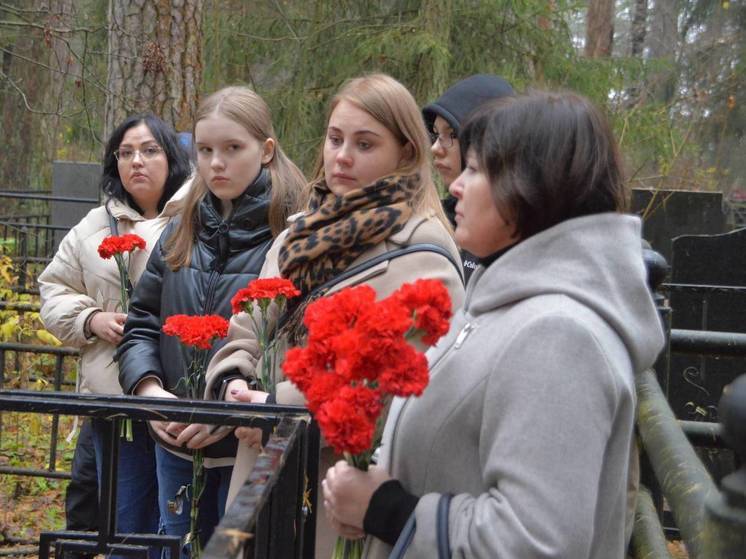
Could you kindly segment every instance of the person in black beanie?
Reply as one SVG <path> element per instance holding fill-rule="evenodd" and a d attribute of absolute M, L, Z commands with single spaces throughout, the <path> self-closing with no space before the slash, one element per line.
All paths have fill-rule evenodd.
<path fill-rule="evenodd" d="M 458 137 L 462 125 L 470 113 L 485 102 L 504 97 L 514 95 L 514 90 L 508 82 L 498 76 L 487 74 L 477 74 L 464 79 L 454 84 L 435 101 L 425 106 L 422 111 L 425 122 L 431 135 L 432 145 L 431 149 L 435 166 L 446 190 L 459 175 L 465 166 L 464 154 L 461 152 Z M 464 266 L 464 277 L 467 282 L 472 272 L 479 263 L 478 259 L 462 249 L 462 258 Z M 455 210 L 456 200 L 450 193 L 443 201 L 443 207 L 450 221 L 455 228 Z"/>

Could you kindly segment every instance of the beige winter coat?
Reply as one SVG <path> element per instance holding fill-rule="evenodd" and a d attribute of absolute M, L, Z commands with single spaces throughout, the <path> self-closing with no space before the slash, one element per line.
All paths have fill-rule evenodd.
<path fill-rule="evenodd" d="M 83 330 L 86 320 L 94 311 L 120 312 L 120 281 L 117 267 L 114 258 L 103 260 L 96 251 L 102 240 L 111 234 L 109 219 L 105 205 L 90 211 L 63 239 L 52 261 L 39 277 L 41 301 L 41 316 L 46 328 L 67 346 L 80 348 L 79 390 L 86 393 L 107 394 L 121 394 L 117 366 L 113 361 L 115 346 L 94 336 L 86 337 Z M 119 234 L 137 234 L 146 241 L 146 250 L 137 250 L 130 254 L 128 269 L 130 280 L 135 285 L 145 267 L 151 251 L 168 221 L 179 212 L 180 202 L 188 188 L 188 182 L 167 202 L 163 210 L 156 218 L 146 219 L 125 203 L 112 199 L 108 201 L 109 210 L 117 221 Z"/>
<path fill-rule="evenodd" d="M 460 273 L 455 266 L 441 255 L 430 252 L 415 252 L 390 261 L 384 261 L 334 287 L 333 292 L 349 286 L 366 283 L 375 289 L 379 298 L 384 298 L 404 284 L 422 278 L 441 279 L 450 292 L 454 310 L 461 307 L 464 297 L 464 290 Z M 237 370 L 251 378 L 259 365 L 260 352 L 250 317 L 242 312 L 231 320 L 227 343 L 220 349 L 209 364 L 206 376 L 207 381 L 206 398 L 211 398 L 213 393 L 212 387 L 226 372 Z M 414 244 L 424 243 L 438 245 L 449 251 L 455 262 L 460 263 L 459 252 L 449 232 L 434 216 L 413 216 L 402 230 L 362 255 L 352 263 L 351 267 L 384 253 Z M 258 453 L 240 442 L 227 501 L 229 505 L 249 475 Z M 317 517 L 317 537 L 316 556 L 329 558 L 335 537 L 326 520 L 320 499 Z M 278 382 L 276 395 L 278 404 L 304 405 L 304 398 L 290 381 Z M 283 232 L 275 241 L 267 256 L 261 277 L 279 277 L 278 253 L 287 232 Z M 319 473 L 321 478 L 336 459 L 328 448 L 323 450 Z"/>

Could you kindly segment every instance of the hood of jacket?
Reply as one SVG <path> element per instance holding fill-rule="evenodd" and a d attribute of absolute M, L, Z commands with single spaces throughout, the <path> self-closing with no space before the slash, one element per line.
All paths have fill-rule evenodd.
<path fill-rule="evenodd" d="M 121 201 L 114 198 L 108 198 L 104 204 L 113 217 L 119 221 L 124 219 L 133 222 L 146 221 L 145 217 L 126 203 L 126 201 Z M 182 208 L 183 200 L 191 187 L 194 177 L 193 175 L 181 186 L 165 204 L 163 208 L 156 218 L 169 218 L 179 214 Z"/>
<path fill-rule="evenodd" d="M 272 234 L 268 221 L 271 193 L 271 176 L 267 168 L 262 168 L 259 174 L 240 196 L 232 201 L 233 206 L 230 215 L 225 219 L 221 214 L 219 201 L 212 193 L 204 197 L 198 209 L 198 217 L 200 224 L 198 236 L 201 243 L 224 259 L 231 254 L 245 250 L 271 238 Z"/>
<path fill-rule="evenodd" d="M 636 371 L 642 371 L 653 364 L 664 342 L 659 318 L 647 285 L 647 273 L 643 262 L 641 240 L 641 222 L 636 216 L 607 213 L 571 219 L 520 242 L 486 268 L 482 267 L 475 272 L 467 289 L 465 311 L 474 316 L 533 297 L 549 294 L 562 294 L 579 302 L 594 311 L 617 333 L 629 351 Z"/>

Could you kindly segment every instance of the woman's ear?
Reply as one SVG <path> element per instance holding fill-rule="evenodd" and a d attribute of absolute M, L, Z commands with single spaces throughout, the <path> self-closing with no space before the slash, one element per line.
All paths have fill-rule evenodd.
<path fill-rule="evenodd" d="M 261 159 L 262 165 L 266 165 L 270 163 L 274 156 L 275 145 L 275 141 L 271 138 L 267 138 L 264 142 L 262 148 L 262 155 Z"/>
<path fill-rule="evenodd" d="M 409 141 L 402 147 L 401 156 L 399 162 L 400 167 L 404 163 L 411 162 L 414 158 L 414 154 L 415 154 L 413 145 Z"/>

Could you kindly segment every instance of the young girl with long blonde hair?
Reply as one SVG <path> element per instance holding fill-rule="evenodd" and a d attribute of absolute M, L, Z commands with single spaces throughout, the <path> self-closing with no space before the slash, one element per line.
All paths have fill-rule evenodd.
<path fill-rule="evenodd" d="M 274 237 L 283 229 L 288 215 L 297 209 L 305 181 L 303 175 L 281 150 L 272 126 L 269 108 L 259 95 L 245 87 L 227 87 L 209 96 L 198 109 L 194 131 L 198 176 L 185 202 L 179 223 L 165 230 L 150 259 L 133 298 L 118 354 L 120 382 L 125 393 L 154 397 L 177 398 L 186 396 L 184 378 L 193 359 L 193 349 L 182 347 L 178 339 L 163 334 L 160 328 L 167 317 L 178 314 L 197 315 L 218 314 L 228 318 L 231 313 L 230 299 L 236 291 L 258 276 Z M 204 491 L 200 501 L 200 541 L 206 543 L 224 510 L 228 484 L 236 451 L 236 440 L 227 428 L 214 429 L 211 425 L 150 421 L 150 431 L 155 439 L 160 511 L 166 534 L 184 536 L 189 530 L 190 494 L 185 492 L 181 508 L 169 506 L 181 488 L 190 485 L 192 474 L 189 450 L 203 448 L 207 472 Z"/>

